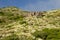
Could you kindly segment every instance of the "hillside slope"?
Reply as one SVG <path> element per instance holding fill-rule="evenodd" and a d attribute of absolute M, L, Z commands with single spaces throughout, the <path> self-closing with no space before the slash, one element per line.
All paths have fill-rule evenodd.
<path fill-rule="evenodd" d="M 43 11 L 43 12 L 28 12 L 28 11 L 24 11 L 20 9 L 15 7 L 6 7 L 6 8 L 0 8 L 0 40 L 45 40 L 45 39 L 40 37 L 38 34 L 38 32 L 35 35 L 37 34 L 39 37 L 34 36 L 34 34 L 36 31 L 39 31 L 39 32 L 42 31 L 43 29 L 48 28 L 48 29 L 60 29 L 60 10 Z M 49 39 L 46 39 L 46 40 L 49 40 Z M 59 30 L 60 33 L 60 30 Z M 41 32 L 42 33 L 42 32 Z M 51 39 L 50 39 L 51 40 Z M 54 39 L 53 39 L 54 40 Z M 57 39 L 56 40 L 57 40 Z M 60 39 L 59 39 L 60 40 Z"/>

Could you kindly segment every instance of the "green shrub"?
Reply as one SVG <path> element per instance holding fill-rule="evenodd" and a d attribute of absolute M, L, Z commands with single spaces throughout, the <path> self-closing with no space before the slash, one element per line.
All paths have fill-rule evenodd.
<path fill-rule="evenodd" d="M 4 22 L 0 20 L 0 23 Z"/>
<path fill-rule="evenodd" d="M 19 40 L 19 37 L 17 35 L 13 34 L 12 35 L 5 37 L 2 39 L 0 40 Z"/>
<path fill-rule="evenodd" d="M 4 15 L 4 13 L 2 12 L 0 12 L 0 15 Z"/>
<path fill-rule="evenodd" d="M 24 35 L 20 35 L 19 40 L 35 40 L 30 36 L 31 37 Z"/>
<path fill-rule="evenodd" d="M 37 31 L 34 33 L 32 34 L 37 38 L 41 38 L 45 40 L 60 40 L 60 29 L 50 29 L 46 28 L 41 31 Z"/>

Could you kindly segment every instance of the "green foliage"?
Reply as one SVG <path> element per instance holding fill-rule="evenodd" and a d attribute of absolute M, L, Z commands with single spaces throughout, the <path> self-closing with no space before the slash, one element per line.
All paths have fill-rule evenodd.
<path fill-rule="evenodd" d="M 4 22 L 0 20 L 0 23 L 2 23 Z"/>
<path fill-rule="evenodd" d="M 0 15 L 4 15 L 4 13 L 2 12 L 0 12 Z"/>
<path fill-rule="evenodd" d="M 60 40 L 60 29 L 46 29 L 48 28 L 44 29 L 41 31 L 36 31 L 33 35 L 37 38 L 41 38 L 45 40 Z"/>
<path fill-rule="evenodd" d="M 17 35 L 13 34 L 12 35 L 5 37 L 2 39 L 0 40 L 19 40 L 19 37 Z"/>
<path fill-rule="evenodd" d="M 26 21 L 21 21 L 20 24 L 22 24 L 26 23 Z"/>
<path fill-rule="evenodd" d="M 24 35 L 20 35 L 19 40 L 35 40 L 30 36 L 31 37 Z"/>

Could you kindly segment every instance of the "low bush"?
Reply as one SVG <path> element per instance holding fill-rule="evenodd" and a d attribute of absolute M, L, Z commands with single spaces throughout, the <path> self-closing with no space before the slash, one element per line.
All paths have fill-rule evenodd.
<path fill-rule="evenodd" d="M 46 28 L 41 31 L 37 31 L 34 33 L 32 34 L 37 38 L 42 38 L 44 40 L 60 40 L 60 29 L 50 29 Z"/>

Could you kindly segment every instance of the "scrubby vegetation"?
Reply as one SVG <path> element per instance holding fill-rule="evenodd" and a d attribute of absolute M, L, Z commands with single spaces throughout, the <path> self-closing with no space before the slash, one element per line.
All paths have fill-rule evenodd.
<path fill-rule="evenodd" d="M 50 29 L 46 28 L 41 31 L 36 31 L 32 34 L 37 38 L 40 38 L 44 40 L 60 40 L 60 29 Z"/>
<path fill-rule="evenodd" d="M 49 11 L 37 12 L 32 12 L 24 11 L 18 8 L 14 7 L 3 7 L 5 8 L 1 8 L 0 11 L 0 40 L 60 40 L 60 10 L 53 10 Z"/>

